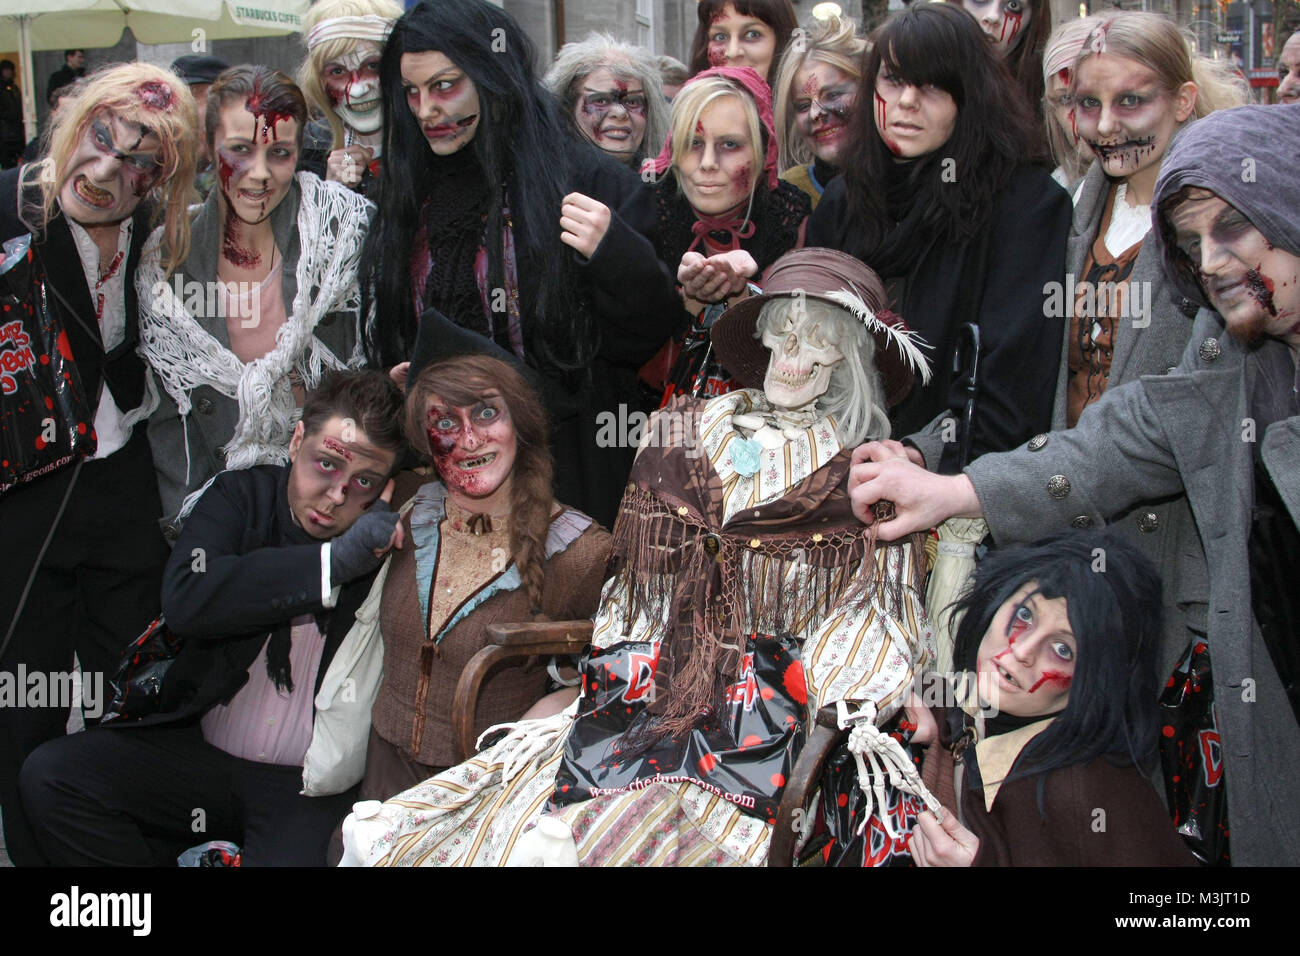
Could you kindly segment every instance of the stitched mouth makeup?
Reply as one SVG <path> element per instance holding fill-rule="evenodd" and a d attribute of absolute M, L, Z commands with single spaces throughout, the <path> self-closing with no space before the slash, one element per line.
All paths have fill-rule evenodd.
<path fill-rule="evenodd" d="M 1145 157 L 1150 155 L 1156 149 L 1156 136 L 1148 136 L 1115 144 L 1105 144 L 1092 140 L 1087 141 L 1089 146 L 1104 163 L 1118 162 L 1122 166 L 1138 166 Z"/>

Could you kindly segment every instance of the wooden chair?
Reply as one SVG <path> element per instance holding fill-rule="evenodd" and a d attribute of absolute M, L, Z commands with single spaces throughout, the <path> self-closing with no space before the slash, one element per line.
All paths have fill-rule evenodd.
<path fill-rule="evenodd" d="M 473 656 L 458 680 L 453 705 L 453 740 L 458 764 L 477 752 L 474 730 L 474 715 L 483 682 L 494 668 L 503 662 L 522 657 L 581 655 L 590 642 L 594 626 L 590 620 L 488 625 L 489 643 Z M 810 798 L 816 789 L 826 760 L 848 733 L 837 728 L 837 710 L 831 705 L 820 710 L 794 768 L 778 809 L 768 860 L 770 867 L 789 867 L 794 865 L 794 851 Z"/>

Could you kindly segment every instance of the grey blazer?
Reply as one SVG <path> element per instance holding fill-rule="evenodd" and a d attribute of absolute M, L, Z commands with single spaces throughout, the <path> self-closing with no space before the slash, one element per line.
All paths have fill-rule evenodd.
<path fill-rule="evenodd" d="M 151 371 L 161 404 L 148 421 L 148 431 L 162 503 L 164 536 L 174 544 L 181 527 L 177 517 L 184 499 L 226 467 L 223 447 L 232 437 L 239 418 L 239 402 L 204 384 L 193 391 L 190 413 L 183 417 L 156 374 Z M 223 233 L 217 191 L 213 189 L 192 225 L 192 242 L 186 261 L 176 270 L 185 282 L 215 283 Z M 286 316 L 290 316 L 297 291 L 297 269 L 302 249 L 297 227 L 302 190 L 295 178 L 288 194 L 270 216 L 277 247 L 283 253 L 282 288 Z M 358 338 L 358 317 L 352 313 L 332 312 L 319 323 L 313 333 L 341 360 L 348 361 Z M 227 349 L 230 345 L 225 317 L 195 314 L 194 318 Z"/>
<path fill-rule="evenodd" d="M 1228 791 L 1232 859 L 1237 865 L 1300 864 L 1300 832 L 1294 827 L 1295 809 L 1300 803 L 1300 732 L 1251 612 L 1248 550 L 1253 504 L 1253 452 L 1242 423 L 1252 415 L 1249 397 L 1262 374 L 1288 388 L 1295 366 L 1287 346 L 1273 339 L 1251 350 L 1226 336 L 1222 319 L 1209 309 L 1200 311 L 1183 358 L 1174 372 L 1110 386 L 1103 398 L 1085 411 L 1074 429 L 1054 433 L 1014 451 L 977 459 L 967 469 L 998 543 L 1029 542 L 1084 520 L 1099 525 L 1138 503 L 1186 494 L 1190 509 L 1180 513 L 1179 541 L 1202 540 L 1206 550 L 1166 552 L 1159 570 L 1181 589 L 1203 581 L 1209 601 L 1203 632 L 1209 643 Z M 1300 525 L 1300 415 L 1274 422 L 1261 437 L 1262 460 L 1294 520 Z"/>

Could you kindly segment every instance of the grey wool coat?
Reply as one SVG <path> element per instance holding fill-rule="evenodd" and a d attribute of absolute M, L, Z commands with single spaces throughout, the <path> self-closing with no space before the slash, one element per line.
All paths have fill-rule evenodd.
<path fill-rule="evenodd" d="M 1144 314 L 1121 319 L 1116 325 L 1108 389 L 1134 381 L 1145 375 L 1163 375 L 1175 371 L 1191 334 L 1197 307 L 1188 303 L 1165 274 L 1153 234 L 1148 232 L 1130 273 L 1130 285 L 1141 284 Z M 1169 498 L 1149 498 L 1108 517 L 1108 526 L 1131 540 L 1160 568 L 1179 566 L 1202 568 L 1205 560 L 1185 495 L 1180 492 Z M 1172 671 L 1188 642 L 1188 625 L 1203 633 L 1209 586 L 1202 571 L 1173 580 L 1166 574 L 1164 592 L 1164 633 L 1158 664 L 1163 679 Z M 1083 279 L 1086 260 L 1105 215 L 1110 181 L 1098 164 L 1093 164 L 1081 185 L 1067 244 L 1067 302 L 1074 298 L 1071 286 Z M 1070 324 L 1067 319 L 1052 418 L 1052 430 L 1067 429 L 1067 390 L 1069 379 Z"/>
<path fill-rule="evenodd" d="M 1234 865 L 1300 865 L 1300 832 L 1293 823 L 1300 800 L 1300 732 L 1251 611 L 1248 550 L 1253 504 L 1253 449 L 1242 423 L 1252 416 L 1250 398 L 1261 376 L 1287 384 L 1296 367 L 1287 346 L 1271 338 L 1253 349 L 1228 338 L 1219 314 L 1204 308 L 1199 314 L 1182 361 L 1174 372 L 1116 386 L 1085 411 L 1074 429 L 1057 432 L 1009 453 L 981 457 L 966 468 L 998 544 L 1029 542 L 1087 520 L 1097 527 L 1141 502 L 1186 495 L 1191 526 L 1176 530 L 1181 540 L 1201 539 L 1205 550 L 1164 555 L 1160 568 L 1164 578 L 1184 588 L 1205 586 L 1208 598 L 1204 631 L 1209 644 L 1229 800 L 1230 848 Z M 1276 421 L 1260 436 L 1262 460 L 1294 520 L 1300 525 L 1300 415 Z"/>

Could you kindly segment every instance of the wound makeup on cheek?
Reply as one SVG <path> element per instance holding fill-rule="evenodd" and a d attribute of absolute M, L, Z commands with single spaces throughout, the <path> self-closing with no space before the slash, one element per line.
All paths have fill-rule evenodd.
<path fill-rule="evenodd" d="M 747 193 L 751 190 L 753 180 L 752 175 L 753 171 L 751 166 L 747 165 L 731 175 L 731 181 L 738 191 Z"/>
<path fill-rule="evenodd" d="M 475 114 L 471 114 L 456 120 L 454 125 L 460 128 L 466 128 L 472 125 L 478 118 L 478 114 L 476 112 Z"/>
<path fill-rule="evenodd" d="M 1043 685 L 1047 684 L 1052 688 L 1063 691 L 1069 688 L 1072 682 L 1072 675 L 1050 670 L 1044 670 L 1041 677 L 1028 689 L 1028 693 L 1033 693 Z"/>
<path fill-rule="evenodd" d="M 353 453 L 343 445 L 343 443 L 334 438 L 328 436 L 323 438 L 322 443 L 323 447 L 338 455 L 348 462 L 352 462 L 355 459 Z"/>
<path fill-rule="evenodd" d="M 725 66 L 727 62 L 726 48 L 724 44 L 712 43 L 708 45 L 707 56 L 710 67 L 715 68 Z"/>
<path fill-rule="evenodd" d="M 876 110 L 877 128 L 882 140 L 891 153 L 900 154 L 900 148 L 896 142 L 889 137 L 885 131 L 887 127 L 887 103 L 877 90 L 874 95 Z"/>
<path fill-rule="evenodd" d="M 1068 116 L 1070 121 L 1073 144 L 1077 145 L 1080 139 L 1077 129 L 1077 110 L 1073 106 L 1069 111 Z"/>
<path fill-rule="evenodd" d="M 451 432 L 442 432 L 430 426 L 426 431 L 426 434 L 432 454 L 436 457 L 448 455 L 455 447 L 457 439 L 460 433 L 459 427 Z"/>
<path fill-rule="evenodd" d="M 1275 287 L 1273 280 L 1263 275 L 1256 269 L 1247 270 L 1246 276 L 1247 290 L 1248 294 L 1263 306 L 1271 316 L 1276 317 L 1278 313 L 1273 298 Z"/>
<path fill-rule="evenodd" d="M 1013 41 L 1020 29 L 1024 12 L 1013 13 L 1007 11 L 1002 24 L 1001 37 L 1001 41 L 1009 43 Z"/>

